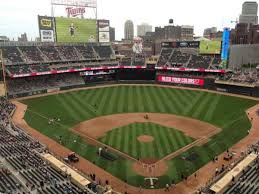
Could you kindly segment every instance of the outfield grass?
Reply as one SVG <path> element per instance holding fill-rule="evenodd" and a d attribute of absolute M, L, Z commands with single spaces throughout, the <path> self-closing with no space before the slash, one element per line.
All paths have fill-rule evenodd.
<path fill-rule="evenodd" d="M 160 159 L 164 157 L 193 142 L 195 140 L 192 138 L 187 136 L 182 132 L 175 129 L 169 128 L 159 125 L 151 123 L 134 123 L 129 125 L 109 131 L 105 136 L 99 139 L 103 143 L 123 152 L 128 154 L 136 159 Z M 142 135 L 148 135 L 153 137 L 155 139 L 151 142 L 147 143 L 138 141 L 137 138 Z M 116 138 L 120 136 L 122 138 Z"/>
<path fill-rule="evenodd" d="M 165 175 L 159 178 L 159 183 L 158 187 L 164 187 L 170 180 L 180 181 L 181 174 L 189 175 L 210 161 L 215 156 L 223 152 L 227 149 L 246 136 L 247 132 L 251 125 L 244 111 L 259 102 L 251 100 L 199 91 L 183 90 L 151 86 L 118 86 L 112 87 L 77 91 L 31 99 L 22 102 L 27 104 L 29 109 L 26 113 L 25 118 L 29 125 L 37 129 L 42 133 L 57 141 L 61 134 L 66 141 L 66 147 L 74 151 L 114 175 L 122 180 L 128 180 L 128 183 L 137 186 L 144 183 L 143 177 L 137 175 L 131 168 L 132 162 L 122 158 L 115 162 L 110 162 L 96 156 L 96 152 L 97 148 L 87 144 L 81 137 L 72 133 L 69 129 L 80 122 L 91 119 L 95 117 L 120 113 L 143 112 L 168 113 L 189 117 L 210 123 L 223 129 L 220 133 L 214 136 L 211 141 L 204 145 L 195 147 L 189 151 L 169 161 L 168 162 L 169 169 Z M 181 157 L 189 154 L 193 151 L 199 155 L 199 159 L 193 162 L 184 161 Z M 42 116 L 50 118 L 57 117 L 61 118 L 60 125 L 48 125 L 48 120 L 43 118 Z M 94 104 L 98 104 L 98 110 L 95 110 Z M 116 139 L 123 139 L 116 135 Z M 75 139 L 78 143 L 73 143 Z"/>

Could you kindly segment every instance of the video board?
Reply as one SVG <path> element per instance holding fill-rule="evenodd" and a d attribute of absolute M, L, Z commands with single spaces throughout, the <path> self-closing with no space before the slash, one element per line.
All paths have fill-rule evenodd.
<path fill-rule="evenodd" d="M 71 18 L 57 17 L 55 18 L 56 28 L 56 36 L 57 42 L 95 42 L 96 40 L 97 28 L 96 21 L 95 19 L 91 19 Z"/>

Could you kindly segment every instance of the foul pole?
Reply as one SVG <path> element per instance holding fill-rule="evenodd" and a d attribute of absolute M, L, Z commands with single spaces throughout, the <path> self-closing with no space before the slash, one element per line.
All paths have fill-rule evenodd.
<path fill-rule="evenodd" d="M 0 48 L 0 59 L 2 70 L 4 85 L 4 89 L 5 97 L 7 97 L 7 87 L 6 82 L 5 71 L 5 67 L 4 63 L 2 50 Z"/>

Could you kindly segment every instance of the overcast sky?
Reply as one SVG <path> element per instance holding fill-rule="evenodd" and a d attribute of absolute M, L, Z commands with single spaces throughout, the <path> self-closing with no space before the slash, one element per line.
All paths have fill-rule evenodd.
<path fill-rule="evenodd" d="M 124 32 L 124 23 L 127 19 L 131 19 L 134 23 L 136 33 L 136 25 L 145 22 L 151 24 L 153 27 L 158 26 L 165 26 L 170 18 L 174 19 L 175 25 L 193 25 L 195 29 L 195 35 L 202 35 L 204 28 L 215 26 L 221 29 L 225 26 L 229 27 L 233 27 L 233 22 L 231 25 L 231 21 L 235 21 L 241 12 L 242 4 L 245 0 L 156 0 L 158 1 L 150 0 L 98 0 L 98 19 L 109 19 L 112 26 L 116 28 L 116 39 L 122 39 Z M 6 35 L 15 39 L 22 33 L 27 32 L 29 38 L 33 38 L 39 36 L 38 31 L 37 15 L 51 15 L 50 0 L 0 0 L 0 35 Z M 65 7 L 56 8 L 56 14 L 65 13 Z"/>

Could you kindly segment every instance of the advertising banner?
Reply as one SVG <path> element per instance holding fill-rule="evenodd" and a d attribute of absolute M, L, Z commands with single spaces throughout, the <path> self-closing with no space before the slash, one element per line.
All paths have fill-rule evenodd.
<path fill-rule="evenodd" d="M 176 41 L 172 42 L 162 42 L 162 47 L 165 48 L 199 48 L 200 46 L 200 42 L 198 41 Z"/>
<path fill-rule="evenodd" d="M 223 41 L 222 46 L 221 59 L 227 61 L 228 57 L 228 53 L 230 44 L 230 30 L 229 28 L 225 28 L 223 32 L 223 39 L 222 37 Z"/>
<path fill-rule="evenodd" d="M 41 43 L 42 42 L 54 42 L 55 41 L 54 38 L 54 31 L 52 30 L 40 30 Z"/>
<path fill-rule="evenodd" d="M 110 21 L 108 20 L 98 20 L 97 22 L 98 28 L 98 32 L 99 42 L 103 42 L 105 43 L 110 42 Z"/>
<path fill-rule="evenodd" d="M 39 30 L 41 42 L 53 42 L 55 41 L 54 28 L 54 20 L 53 22 L 54 18 L 53 17 L 43 16 L 38 16 L 38 20 Z"/>
<path fill-rule="evenodd" d="M 160 75 L 158 76 L 157 77 L 157 81 L 165 83 L 173 83 L 177 84 L 192 85 L 203 86 L 204 84 L 204 79 L 198 79 L 186 78 L 182 78 L 170 76 L 166 76 Z"/>
<path fill-rule="evenodd" d="M 99 32 L 99 42 L 107 43 L 110 42 L 110 33 L 108 32 Z"/>
<path fill-rule="evenodd" d="M 105 32 L 109 31 L 110 23 L 110 21 L 108 20 L 98 20 L 98 26 L 99 32 Z"/>

